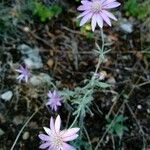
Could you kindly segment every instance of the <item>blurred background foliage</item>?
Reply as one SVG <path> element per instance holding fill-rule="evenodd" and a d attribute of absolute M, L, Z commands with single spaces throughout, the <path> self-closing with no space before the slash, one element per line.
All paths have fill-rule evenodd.
<path fill-rule="evenodd" d="M 3 29 L 12 26 L 12 20 L 14 25 L 17 21 L 22 21 L 27 20 L 31 22 L 33 22 L 35 18 L 38 18 L 40 22 L 44 22 L 53 19 L 54 17 L 58 17 L 59 14 L 62 13 L 63 8 L 62 7 L 61 2 L 57 0 L 58 1 L 42 0 L 28 0 L 24 1 L 15 0 L 15 2 L 9 3 L 9 1 L 2 1 L 0 4 L 0 31 L 3 31 Z M 127 17 L 132 16 L 137 18 L 141 20 L 143 20 L 150 15 L 150 2 L 149 0 L 145 0 L 140 2 L 136 0 L 125 0 L 124 5 L 123 3 L 123 8 Z M 77 1 L 77 3 L 81 0 L 74 0 L 75 4 Z M 89 27 L 85 26 L 87 27 L 89 31 Z M 80 29 L 83 31 L 84 31 L 84 29 Z M 92 34 L 88 35 L 91 36 L 91 35 Z M 74 2 L 69 2 L 72 3 Z"/>
<path fill-rule="evenodd" d="M 39 17 L 41 22 L 44 22 L 48 19 L 52 19 L 53 17 L 57 17 L 62 11 L 62 9 L 59 5 L 55 4 L 54 4 L 50 6 L 46 6 L 40 2 L 36 1 L 33 1 L 32 4 L 32 10 L 31 10 L 33 14 L 34 15 Z"/>
<path fill-rule="evenodd" d="M 137 19 L 142 19 L 142 20 L 149 16 L 150 16 L 150 0 L 145 0 L 141 2 L 138 1 L 140 0 L 126 0 L 123 7 L 124 7 L 125 13 L 127 16 L 133 16 L 139 18 Z"/>
<path fill-rule="evenodd" d="M 69 10 L 73 7 L 76 9 L 79 4 L 80 4 L 80 0 L 68 1 L 70 0 L 6 0 L 2 0 L 0 3 L 0 40 L 5 34 L 6 36 L 8 32 L 9 33 L 14 36 L 16 34 L 16 30 L 15 30 L 18 24 L 24 24 L 45 23 L 49 22 L 56 18 L 62 13 Z M 122 4 L 123 12 L 123 16 L 128 17 L 126 18 L 132 17 L 144 23 L 144 22 L 148 22 L 148 23 L 145 24 L 149 24 L 148 17 L 149 19 L 150 17 L 150 0 L 124 0 Z M 86 24 L 85 26 L 81 27 L 79 27 L 79 23 L 77 20 L 76 24 L 75 24 L 77 28 L 80 28 L 81 33 L 87 37 L 88 39 L 92 39 L 93 38 L 93 34 L 91 30 L 90 24 Z M 74 18 L 79 14 L 76 10 L 74 17 Z M 149 45 L 149 40 L 146 40 L 146 44 Z M 67 5 L 71 5 L 71 7 L 69 6 Z M 149 33 L 149 31 L 147 28 L 146 31 L 147 29 Z M 144 33 L 143 36 L 145 36 Z"/>

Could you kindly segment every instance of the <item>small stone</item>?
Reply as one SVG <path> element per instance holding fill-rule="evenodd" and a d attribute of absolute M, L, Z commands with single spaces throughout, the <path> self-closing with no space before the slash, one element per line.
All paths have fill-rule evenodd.
<path fill-rule="evenodd" d="M 142 106 L 141 105 L 137 105 L 137 107 L 140 111 L 142 108 Z"/>
<path fill-rule="evenodd" d="M 4 93 L 1 95 L 1 98 L 6 101 L 10 101 L 13 95 L 12 91 L 8 91 Z"/>
<path fill-rule="evenodd" d="M 120 26 L 121 30 L 127 33 L 132 33 L 133 31 L 133 24 L 127 20 L 125 18 L 120 24 Z"/>
<path fill-rule="evenodd" d="M 43 65 L 41 64 L 42 63 L 37 61 L 36 64 L 32 59 L 28 58 L 26 58 L 25 57 L 24 62 L 29 69 L 37 69 L 42 68 Z"/>
<path fill-rule="evenodd" d="M 40 86 L 42 84 L 47 83 L 47 84 L 51 82 L 51 79 L 49 75 L 44 73 L 40 73 L 39 75 L 34 75 L 30 78 L 29 82 L 34 86 Z"/>
<path fill-rule="evenodd" d="M 47 64 L 51 69 L 54 63 L 53 59 L 50 59 L 47 61 Z"/>
<path fill-rule="evenodd" d="M 29 32 L 30 30 L 30 28 L 26 26 L 27 27 L 25 27 L 22 29 L 26 32 Z"/>
<path fill-rule="evenodd" d="M 107 81 L 107 83 L 111 84 L 115 84 L 116 82 L 115 78 L 114 77 L 110 77 Z"/>
<path fill-rule="evenodd" d="M 150 109 L 147 109 L 147 113 L 150 114 Z"/>
<path fill-rule="evenodd" d="M 105 143 L 108 143 L 110 138 L 108 137 L 110 136 L 106 136 L 106 139 Z"/>
<path fill-rule="evenodd" d="M 41 78 L 37 75 L 33 76 L 32 76 L 29 81 L 33 86 L 37 86 L 41 84 L 42 82 Z"/>
<path fill-rule="evenodd" d="M 2 113 L 0 113 L 0 123 L 3 124 L 1 123 L 6 123 L 6 118 L 4 117 Z M 0 110 L 1 110 L 1 109 L 0 108 Z"/>
<path fill-rule="evenodd" d="M 23 45 L 19 45 L 17 49 L 21 52 L 22 56 L 22 59 L 27 67 L 30 69 L 39 69 L 43 67 L 43 65 L 41 57 L 39 51 L 41 51 L 37 48 L 33 48 L 25 44 L 21 44 Z"/>
<path fill-rule="evenodd" d="M 37 122 L 30 122 L 29 125 L 30 128 L 33 129 L 38 129 L 39 128 Z"/>
<path fill-rule="evenodd" d="M 23 140 L 27 140 L 28 139 L 30 135 L 29 132 L 24 132 L 23 137 L 22 135 Z"/>
<path fill-rule="evenodd" d="M 20 115 L 19 116 L 15 116 L 12 122 L 14 123 L 12 124 L 18 125 L 23 123 L 24 119 L 24 117 Z"/>

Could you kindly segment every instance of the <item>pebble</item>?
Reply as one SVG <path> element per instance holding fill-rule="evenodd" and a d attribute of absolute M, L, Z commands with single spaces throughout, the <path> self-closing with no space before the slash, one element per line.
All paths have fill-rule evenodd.
<path fill-rule="evenodd" d="M 116 81 L 114 77 L 110 77 L 107 81 L 107 83 L 111 84 L 112 85 L 116 84 Z"/>
<path fill-rule="evenodd" d="M 19 115 L 17 116 L 15 116 L 12 121 L 13 123 L 13 124 L 17 125 L 22 124 L 25 118 L 23 116 Z"/>
<path fill-rule="evenodd" d="M 1 98 L 6 101 L 10 101 L 13 95 L 12 91 L 7 91 L 1 95 Z"/>
<path fill-rule="evenodd" d="M 40 86 L 42 84 L 47 83 L 47 84 L 51 82 L 51 78 L 48 74 L 42 73 L 38 74 L 40 75 L 33 75 L 29 80 L 30 83 L 34 86 Z"/>
<path fill-rule="evenodd" d="M 22 56 L 22 59 L 27 67 L 30 69 L 39 69 L 43 67 L 43 65 L 41 57 L 39 54 L 39 49 L 37 48 L 32 48 L 25 44 L 23 44 L 19 46 L 18 47 L 17 49 L 21 52 Z"/>
<path fill-rule="evenodd" d="M 141 105 L 137 105 L 137 107 L 140 111 L 142 108 L 142 106 Z"/>
<path fill-rule="evenodd" d="M 128 33 L 132 33 L 133 31 L 133 24 L 126 19 L 123 19 L 120 23 L 120 27 L 122 31 Z"/>
<path fill-rule="evenodd" d="M 150 114 L 150 109 L 147 109 L 147 113 Z"/>
<path fill-rule="evenodd" d="M 24 134 L 22 136 L 23 140 L 27 140 L 28 139 L 30 135 L 29 132 L 24 132 Z"/>
<path fill-rule="evenodd" d="M 25 58 L 24 61 L 24 62 L 29 69 L 38 69 L 42 68 L 42 67 L 41 63 L 37 62 L 34 62 L 33 60 L 29 58 Z"/>
<path fill-rule="evenodd" d="M 54 63 L 54 60 L 53 59 L 49 59 L 47 62 L 47 64 L 51 69 Z"/>
<path fill-rule="evenodd" d="M 30 28 L 26 26 L 27 27 L 25 27 L 22 29 L 26 32 L 29 32 L 30 30 Z"/>

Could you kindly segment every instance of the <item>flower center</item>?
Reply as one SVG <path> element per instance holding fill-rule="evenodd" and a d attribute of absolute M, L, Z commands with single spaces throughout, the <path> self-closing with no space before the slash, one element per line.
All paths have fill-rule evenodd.
<path fill-rule="evenodd" d="M 62 140 L 60 136 L 59 135 L 55 135 L 53 138 L 53 143 L 58 150 L 59 150 L 62 145 Z"/>
<path fill-rule="evenodd" d="M 91 10 L 94 12 L 96 12 L 100 11 L 102 7 L 100 2 L 98 1 L 94 1 L 91 6 Z"/>

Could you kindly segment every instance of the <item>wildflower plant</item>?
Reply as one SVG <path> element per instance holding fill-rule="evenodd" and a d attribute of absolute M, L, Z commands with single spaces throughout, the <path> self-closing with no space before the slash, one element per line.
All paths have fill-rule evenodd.
<path fill-rule="evenodd" d="M 85 117 L 87 113 L 93 115 L 93 114 L 90 108 L 91 105 L 93 100 L 94 100 L 93 95 L 96 89 L 106 88 L 110 87 L 110 85 L 101 81 L 105 79 L 105 74 L 99 73 L 100 64 L 105 60 L 105 55 L 108 51 L 105 50 L 105 47 L 103 31 L 104 22 L 111 26 L 111 23 L 110 18 L 114 20 L 117 20 L 115 16 L 107 10 L 118 7 L 121 4 L 115 0 L 82 0 L 81 2 L 81 6 L 78 7 L 78 10 L 83 12 L 78 16 L 78 18 L 82 18 L 80 24 L 80 26 L 82 26 L 91 19 L 91 23 L 92 31 L 94 32 L 97 24 L 100 27 L 102 43 L 101 44 L 101 48 L 96 42 L 96 46 L 97 48 L 96 52 L 98 55 L 98 63 L 92 77 L 90 79 L 86 79 L 83 83 L 83 87 L 76 87 L 74 90 L 64 89 L 60 92 L 60 96 L 56 91 L 51 92 L 50 90 L 48 94 L 49 100 L 46 105 L 49 105 L 52 109 L 53 110 L 57 111 L 58 106 L 61 106 L 61 99 L 63 99 L 64 103 L 70 103 L 73 108 L 73 113 L 71 113 L 75 116 L 73 121 L 68 130 L 66 130 L 60 131 L 61 120 L 59 114 L 57 117 L 55 121 L 55 123 L 52 117 L 50 123 L 50 129 L 45 127 L 44 128 L 44 129 L 47 134 L 48 135 L 42 134 L 40 134 L 39 137 L 44 143 L 39 147 L 42 149 L 46 149 L 46 148 L 54 150 L 73 150 L 74 148 L 66 143 L 67 141 L 71 141 L 77 138 L 78 135 L 76 134 L 79 130 L 79 128 L 72 128 L 75 124 L 79 124 L 81 132 L 84 126 L 83 122 Z"/>
<path fill-rule="evenodd" d="M 115 16 L 107 10 L 118 7 L 121 4 L 115 0 L 93 0 L 91 1 L 87 0 L 83 0 L 81 1 L 82 5 L 78 7 L 78 10 L 83 12 L 78 16 L 78 18 L 82 18 L 80 24 L 80 26 L 82 26 L 91 19 L 92 32 L 93 31 L 95 30 L 97 23 L 100 28 L 104 28 L 103 27 L 104 22 L 110 26 L 111 26 L 111 23 L 110 18 L 114 20 L 117 20 Z"/>
<path fill-rule="evenodd" d="M 122 115 L 119 115 L 115 117 L 113 122 L 112 124 L 112 120 L 109 118 L 107 118 L 108 125 L 107 123 L 106 127 L 109 131 L 109 133 L 115 135 L 115 134 L 119 136 L 120 138 L 122 136 L 124 131 L 128 131 L 128 128 L 123 124 L 125 120 L 126 122 L 127 119 L 128 118 Z"/>
<path fill-rule="evenodd" d="M 45 149 L 48 148 L 50 150 L 75 150 L 75 148 L 65 142 L 75 140 L 78 136 L 77 132 L 81 129 L 77 128 L 73 128 L 67 129 L 60 131 L 61 121 L 61 119 L 59 115 L 58 115 L 55 121 L 54 121 L 53 117 L 51 117 L 50 122 L 50 128 L 44 127 L 44 129 L 47 134 L 48 135 L 43 134 L 39 134 L 39 137 L 43 142 L 40 146 L 39 148 L 41 149 Z"/>
<path fill-rule="evenodd" d="M 27 83 L 30 76 L 30 73 L 27 67 L 25 66 L 24 68 L 22 65 L 17 69 L 16 70 L 17 73 L 18 71 L 19 75 L 17 78 L 17 79 L 20 83 L 22 80 L 26 82 Z"/>
<path fill-rule="evenodd" d="M 57 111 L 59 105 L 60 107 L 61 105 L 61 99 L 57 91 L 55 89 L 53 92 L 49 91 L 47 95 L 49 98 L 47 103 L 45 104 L 50 106 L 52 110 Z"/>
<path fill-rule="evenodd" d="M 95 90 L 98 89 L 102 89 L 109 88 L 110 86 L 110 85 L 104 82 L 102 82 L 100 78 L 95 78 L 94 80 L 88 79 L 85 80 L 84 83 L 85 86 L 81 87 L 77 87 L 72 91 L 73 90 L 64 89 L 61 93 L 62 99 L 63 97 L 64 102 L 71 103 L 74 107 L 73 116 L 74 114 L 75 118 L 72 124 L 71 123 L 71 127 L 75 125 L 78 121 L 78 119 L 80 120 L 79 123 L 82 130 L 83 124 L 83 122 L 85 117 L 87 113 L 93 116 L 92 109 L 91 111 L 90 107 L 94 99 L 93 96 Z M 93 81 L 93 84 L 91 84 L 91 81 Z"/>
<path fill-rule="evenodd" d="M 44 128 L 44 129 L 47 134 L 48 135 L 42 134 L 40 134 L 39 137 L 44 143 L 39 147 L 42 149 L 46 149 L 46 148 L 54 150 L 70 150 L 74 149 L 74 148 L 66 143 L 67 141 L 71 141 L 77 138 L 78 135 L 76 134 L 79 130 L 79 128 L 71 128 L 74 126 L 78 124 L 80 127 L 80 133 L 84 127 L 84 119 L 87 113 L 91 115 L 93 115 L 92 111 L 90 107 L 94 99 L 93 97 L 95 90 L 108 88 L 111 86 L 103 81 L 105 77 L 105 74 L 101 73 L 99 73 L 98 74 L 101 63 L 105 60 L 105 54 L 110 51 L 106 50 L 105 51 L 105 46 L 103 30 L 104 22 L 110 26 L 111 26 L 111 22 L 110 19 L 117 20 L 115 16 L 107 10 L 118 7 L 121 4 L 115 0 L 81 0 L 81 6 L 78 7 L 78 10 L 83 12 L 78 16 L 78 18 L 82 18 L 80 22 L 80 26 L 83 26 L 87 21 L 88 23 L 91 19 L 91 23 L 92 31 L 94 32 L 96 28 L 97 24 L 100 28 L 100 32 L 102 42 L 100 47 L 96 42 L 96 47 L 97 49 L 95 51 L 98 56 L 98 62 L 95 70 L 91 78 L 89 79 L 85 79 L 81 87 L 76 87 L 74 90 L 64 89 L 60 92 L 60 96 L 56 91 L 52 92 L 50 91 L 48 94 L 49 100 L 46 105 L 49 105 L 52 109 L 53 110 L 57 111 L 58 106 L 61 106 L 61 99 L 63 99 L 63 102 L 69 104 L 73 106 L 73 110 L 72 115 L 74 115 L 74 119 L 68 130 L 66 130 L 60 131 L 60 127 L 61 121 L 60 116 L 57 116 L 57 117 L 54 123 L 53 117 L 52 119 L 51 117 L 50 125 L 50 129 L 45 127 Z"/>
<path fill-rule="evenodd" d="M 64 89 L 60 92 L 56 91 L 49 91 L 47 95 L 48 97 L 48 101 L 46 105 L 51 107 L 52 110 L 57 111 L 58 107 L 62 105 L 62 101 L 71 105 L 73 109 L 72 115 L 74 116 L 74 120 L 68 129 L 60 130 L 61 124 L 61 119 L 59 115 L 57 116 L 55 121 L 51 116 L 50 123 L 50 128 L 44 127 L 46 134 L 39 134 L 39 138 L 41 139 L 42 143 L 39 148 L 41 149 L 56 150 L 75 150 L 75 148 L 67 143 L 69 141 L 77 140 L 79 129 L 81 133 L 84 126 L 83 122 L 86 115 L 88 112 L 92 117 L 93 113 L 90 107 L 94 99 L 93 95 L 96 90 L 108 88 L 111 86 L 104 82 L 105 74 L 99 71 L 100 65 L 105 59 L 105 54 L 110 51 L 105 49 L 104 35 L 103 32 L 104 22 L 110 26 L 111 26 L 111 20 L 109 19 L 117 20 L 113 14 L 109 12 L 109 8 L 110 9 L 118 7 L 121 4 L 115 0 L 81 0 L 81 6 L 78 7 L 78 10 L 82 13 L 77 17 L 81 19 L 80 26 L 86 25 L 84 24 L 91 21 L 91 28 L 93 32 L 95 31 L 97 24 L 100 28 L 101 42 L 101 47 L 96 42 L 96 48 L 95 52 L 96 52 L 98 58 L 98 62 L 94 72 L 90 79 L 85 79 L 81 86 L 79 86 L 72 90 Z M 50 16 L 50 18 L 61 12 L 59 8 L 51 8 L 50 10 L 44 6 L 42 8 L 41 4 L 42 3 L 38 4 L 34 13 L 35 14 L 41 17 L 41 21 L 46 21 Z M 110 133 L 114 134 L 114 133 L 118 134 L 122 133 L 126 129 L 121 123 L 127 119 L 122 116 L 117 117 L 114 124 L 110 126 L 110 121 L 108 120 L 107 128 L 109 129 Z M 20 74 L 17 78 L 20 83 L 23 79 L 27 83 L 30 76 L 30 72 L 28 71 L 27 67 L 20 66 L 20 68 L 15 70 Z M 80 128 L 71 128 L 76 125 L 80 125 Z M 52 82 L 51 84 L 55 89 L 56 87 Z M 46 17 L 42 18 L 44 14 L 41 12 L 45 12 L 44 15 Z M 119 127 L 120 132 L 117 131 Z"/>

